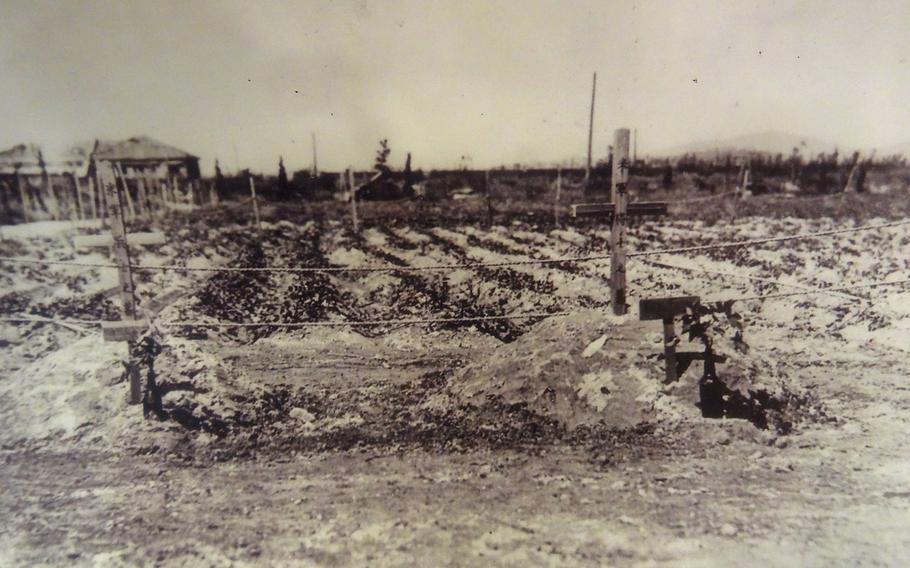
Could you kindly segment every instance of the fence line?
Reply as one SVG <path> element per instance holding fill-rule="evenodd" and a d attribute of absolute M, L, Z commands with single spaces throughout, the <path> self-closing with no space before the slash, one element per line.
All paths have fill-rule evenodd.
<path fill-rule="evenodd" d="M 903 285 L 910 284 L 910 278 L 900 280 L 890 281 L 853 283 L 849 285 L 837 286 L 821 287 L 815 290 L 807 291 L 777 293 L 733 298 L 718 300 L 711 300 L 712 302 L 719 301 L 747 301 L 789 297 L 818 294 L 823 294 L 836 291 L 846 291 L 858 289 L 869 288 Z"/>
<path fill-rule="evenodd" d="M 550 265 L 566 263 L 606 260 L 610 259 L 610 254 L 597 254 L 565 257 L 550 259 L 531 259 L 512 261 L 440 264 L 421 266 L 378 265 L 362 266 L 274 267 L 247 267 L 231 266 L 209 267 L 190 267 L 171 265 L 131 265 L 132 270 L 147 271 L 216 272 L 267 272 L 312 273 L 375 272 L 397 272 L 448 271 L 479 268 L 491 268 L 528 265 Z M 910 225 L 910 220 L 887 223 L 777 237 L 725 242 L 713 244 L 627 253 L 629 257 L 639 257 L 669 254 L 678 254 L 728 248 L 744 247 L 759 244 L 807 239 Z M 117 264 L 105 263 L 90 263 L 75 261 L 55 261 L 39 259 L 15 257 L 0 257 L 0 262 L 57 266 L 74 266 L 92 268 L 118 268 Z"/>
<path fill-rule="evenodd" d="M 409 325 L 443 323 L 463 323 L 556 317 L 568 317 L 573 312 L 561 311 L 559 312 L 543 312 L 503 315 L 444 318 L 423 318 L 379 320 L 284 322 L 277 321 L 261 322 L 213 322 L 193 321 L 153 322 L 153 326 L 161 328 L 188 327 L 231 328 L 272 327 L 297 328 L 318 327 L 355 327 Z M 831 286 L 790 292 L 707 300 L 706 303 L 733 301 L 738 302 L 781 298 L 849 291 L 858 289 L 906 285 L 910 284 L 910 277 L 901 280 L 872 282 L 863 282 L 840 286 Z M 14 323 L 52 323 L 65 326 L 92 325 L 101 325 L 107 323 L 116 323 L 116 320 L 59 319 L 40 316 L 21 315 L 1 316 L 0 321 Z"/>
<path fill-rule="evenodd" d="M 638 257 L 667 254 L 677 254 L 727 248 L 744 247 L 759 244 L 807 239 L 888 228 L 897 226 L 910 225 L 910 220 L 903 220 L 894 222 L 833 230 L 777 237 L 725 242 L 708 245 L 700 245 L 667 249 L 661 249 L 650 251 L 643 251 L 628 253 L 629 257 Z"/>

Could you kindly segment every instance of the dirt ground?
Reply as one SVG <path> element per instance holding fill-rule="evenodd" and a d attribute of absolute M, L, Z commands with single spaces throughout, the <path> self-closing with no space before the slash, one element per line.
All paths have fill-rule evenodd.
<path fill-rule="evenodd" d="M 910 324 L 906 296 L 893 288 L 849 297 L 811 296 L 745 304 L 746 338 L 765 385 L 782 385 L 807 401 L 789 434 L 759 429 L 746 420 L 702 418 L 694 402 L 659 384 L 661 364 L 630 365 L 607 381 L 618 351 L 602 343 L 585 363 L 560 374 L 560 360 L 575 365 L 603 331 L 583 324 L 583 314 L 604 313 L 606 267 L 594 265 L 454 272 L 444 281 L 433 275 L 295 276 L 151 274 L 139 280 L 139 294 L 160 321 L 312 321 L 407 317 L 458 317 L 567 307 L 579 327 L 571 334 L 553 318 L 518 323 L 387 329 L 358 333 L 333 328 L 294 332 L 268 328 L 239 332 L 173 328 L 161 334 L 164 350 L 157 362 L 167 420 L 142 420 L 142 408 L 125 405 L 121 345 L 102 342 L 97 333 L 32 323 L 3 327 L 0 364 L 0 565 L 181 566 L 526 566 L 902 566 L 910 555 L 910 370 L 904 338 Z M 245 226 L 182 225 L 174 244 L 140 258 L 144 263 L 334 265 L 391 263 L 399 265 L 548 258 L 603 250 L 604 232 L 596 227 L 548 230 L 524 222 L 482 230 L 469 224 L 434 228 L 373 227 L 352 238 L 340 224 L 271 223 L 263 239 L 244 238 Z M 666 259 L 676 263 L 767 279 L 731 281 L 633 263 L 630 282 L 638 297 L 695 294 L 718 299 L 769 292 L 768 278 L 799 285 L 825 285 L 897 277 L 908 269 L 908 230 L 893 228 L 838 238 Z M 474 408 L 440 396 L 463 380 L 482 381 L 493 370 L 539 390 L 555 377 L 570 391 L 588 392 L 587 376 L 614 405 L 632 380 L 656 385 L 634 401 L 655 412 L 638 426 L 567 432 L 557 424 L 561 409 L 538 404 L 539 415 Z M 112 277 L 66 269 L 49 272 L 3 265 L 2 313 L 116 319 Z M 633 231 L 636 250 L 838 228 L 847 220 L 755 217 L 713 227 L 685 220 Z M 43 230 L 36 236 L 24 230 L 3 242 L 8 255 L 76 259 L 66 239 Z M 645 348 L 659 354 L 659 322 L 653 324 L 658 341 Z M 479 364 L 478 376 L 464 374 L 468 364 Z"/>
<path fill-rule="evenodd" d="M 161 565 L 206 566 L 247 565 L 493 565 L 828 566 L 837 565 L 900 566 L 910 552 L 910 392 L 907 361 L 874 349 L 864 353 L 843 353 L 822 364 L 802 364 L 798 379 L 826 402 L 827 419 L 808 424 L 791 435 L 777 437 L 740 420 L 695 420 L 680 427 L 639 432 L 626 445 L 615 441 L 599 449 L 557 444 L 494 451 L 440 452 L 380 449 L 257 455 L 249 459 L 221 461 L 186 456 L 95 451 L 5 451 L 2 459 L 4 524 L 1 535 L 4 565 Z"/>

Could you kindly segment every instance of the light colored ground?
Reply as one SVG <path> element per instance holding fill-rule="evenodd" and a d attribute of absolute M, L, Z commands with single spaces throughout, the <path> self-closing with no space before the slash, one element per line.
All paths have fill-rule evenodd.
<path fill-rule="evenodd" d="M 741 421 L 695 421 L 663 434 L 678 442 L 679 449 L 648 457 L 628 456 L 621 447 L 606 466 L 588 450 L 564 447 L 458 454 L 363 452 L 275 456 L 195 467 L 148 457 L 102 452 L 4 452 L 0 468 L 5 489 L 0 496 L 5 521 L 0 536 L 5 564 L 189 565 L 451 565 L 455 566 L 518 565 L 805 566 L 902 565 L 910 553 L 910 397 L 907 364 L 876 351 L 833 358 L 824 365 L 805 365 L 798 378 L 826 400 L 838 423 L 820 423 L 776 441 Z"/>
<path fill-rule="evenodd" d="M 274 453 L 222 462 L 203 459 L 184 461 L 166 451 L 147 455 L 85 441 L 94 430 L 117 434 L 144 424 L 107 393 L 126 388 L 72 367 L 76 357 L 117 360 L 112 348 L 92 352 L 91 337 L 77 342 L 42 328 L 28 342 L 8 331 L 0 397 L 5 413 L 0 441 L 17 441 L 0 454 L 0 565 L 230 565 L 523 566 L 528 565 L 651 566 L 902 566 L 910 555 L 910 371 L 905 340 L 909 320 L 906 294 L 881 292 L 871 310 L 855 305 L 843 312 L 837 299 L 814 297 L 750 306 L 746 339 L 794 386 L 812 393 L 836 420 L 807 420 L 790 436 L 774 437 L 742 421 L 708 421 L 691 414 L 678 421 L 659 424 L 655 433 L 596 450 L 562 444 L 460 453 L 389 448 L 342 452 Z M 443 368 L 455 357 L 481 357 L 490 337 L 463 332 L 401 339 L 405 348 L 351 358 L 349 348 L 334 351 L 330 342 L 320 346 L 321 363 L 313 364 L 314 353 L 261 346 L 220 348 L 215 340 L 197 343 L 206 356 L 189 362 L 188 367 L 224 360 L 264 388 L 281 383 L 356 385 L 376 379 L 403 385 L 427 370 Z M 743 257 L 695 257 L 700 265 L 797 281 L 843 282 L 906 271 L 906 231 L 752 251 Z M 675 287 L 654 283 L 650 269 L 637 263 L 630 278 L 641 295 L 693 292 L 713 295 L 755 293 L 754 283 L 736 287 L 717 278 L 674 278 Z M 560 292 L 571 298 L 589 290 L 604 272 L 596 265 L 580 275 L 561 275 Z M 729 230 L 699 229 L 699 238 L 766 236 L 765 222 L 755 218 Z M 693 225 L 666 226 L 659 242 L 638 242 L 637 248 L 685 244 Z M 565 239 L 554 233 L 544 242 L 560 255 L 579 235 L 573 232 Z M 825 229 L 829 224 L 786 221 L 773 230 Z M 63 409 L 73 410 L 60 435 L 51 419 Z M 92 422 L 100 403 L 118 424 Z M 28 351 L 39 338 L 49 341 L 46 354 Z M 532 297 L 522 290 L 511 297 L 516 307 Z M 50 437 L 18 445 L 22 435 L 46 436 Z M 496 239 L 511 243 L 510 231 L 498 229 Z M 449 253 L 435 252 L 437 262 L 450 260 Z M 65 396 L 78 386 L 79 398 Z"/>

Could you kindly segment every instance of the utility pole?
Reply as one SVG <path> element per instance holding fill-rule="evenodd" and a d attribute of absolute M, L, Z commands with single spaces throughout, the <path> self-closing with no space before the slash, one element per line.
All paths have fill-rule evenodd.
<path fill-rule="evenodd" d="M 587 158 L 584 182 L 586 186 L 589 182 L 592 163 L 592 151 L 593 129 L 594 112 L 596 89 L 596 80 L 597 76 L 595 71 L 593 75 L 592 91 L 591 100 L 589 122 L 589 128 L 588 145 Z"/>
<path fill-rule="evenodd" d="M 637 162 L 637 155 L 638 137 L 638 133 L 637 128 L 633 130 L 633 141 L 632 162 L 633 164 Z"/>

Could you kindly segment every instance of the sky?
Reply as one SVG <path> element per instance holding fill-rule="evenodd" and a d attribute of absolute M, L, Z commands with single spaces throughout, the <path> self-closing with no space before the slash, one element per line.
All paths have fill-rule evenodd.
<path fill-rule="evenodd" d="M 281 155 L 290 171 L 311 167 L 315 132 L 320 170 L 370 166 L 381 138 L 389 139 L 392 167 L 401 166 L 410 151 L 415 167 L 442 168 L 466 164 L 479 168 L 516 163 L 584 163 L 593 72 L 598 72 L 594 130 L 594 159 L 605 155 L 615 127 L 632 127 L 639 131 L 639 155 L 698 141 L 772 130 L 796 133 L 851 147 L 879 147 L 910 142 L 910 1 L 891 1 L 537 1 L 346 1 L 116 0 L 4 0 L 0 28 L 0 148 L 33 141 L 52 151 L 74 142 L 146 134 L 202 157 L 203 170 L 211 172 L 216 156 L 227 173 L 240 167 L 273 172 Z"/>

